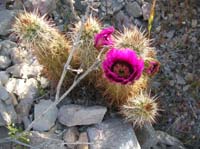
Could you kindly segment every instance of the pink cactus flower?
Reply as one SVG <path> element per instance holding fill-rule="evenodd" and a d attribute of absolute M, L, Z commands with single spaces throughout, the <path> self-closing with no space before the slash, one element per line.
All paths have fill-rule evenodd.
<path fill-rule="evenodd" d="M 112 34 L 114 31 L 114 27 L 110 27 L 103 29 L 101 32 L 95 35 L 95 39 L 94 39 L 95 41 L 95 45 L 94 43 L 95 48 L 99 50 L 104 46 L 112 46 L 114 43 L 112 39 Z"/>
<path fill-rule="evenodd" d="M 137 56 L 136 52 L 131 49 L 125 48 L 127 49 L 117 49 L 113 48 L 107 52 L 106 57 L 102 64 L 102 67 L 104 71 L 105 77 L 111 81 L 112 82 L 123 84 L 130 84 L 134 83 L 134 81 L 139 79 L 142 74 L 142 72 L 144 68 L 144 60 L 138 57 Z"/>
<path fill-rule="evenodd" d="M 153 76 L 154 75 L 159 71 L 160 67 L 160 63 L 156 60 L 147 60 L 145 63 L 145 68 L 146 66 L 145 71 L 149 76 Z"/>

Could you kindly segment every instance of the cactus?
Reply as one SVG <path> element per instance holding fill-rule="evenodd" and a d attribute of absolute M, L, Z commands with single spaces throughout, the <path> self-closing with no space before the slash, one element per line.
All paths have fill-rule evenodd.
<path fill-rule="evenodd" d="M 126 103 L 129 98 L 132 97 L 136 96 L 140 91 L 146 89 L 148 85 L 148 76 L 142 74 L 144 67 L 144 61 L 139 57 L 137 55 L 132 49 L 116 49 L 114 48 L 109 50 L 106 54 L 106 56 L 102 64 L 103 72 L 104 77 L 102 77 L 98 78 L 96 86 L 101 90 L 106 99 L 110 105 L 120 106 L 125 103 Z"/>
<path fill-rule="evenodd" d="M 97 19 L 94 18 L 90 16 L 82 26 L 81 23 L 82 22 L 78 22 L 72 30 L 72 36 L 73 38 L 75 34 L 76 35 L 80 32 L 81 28 L 82 30 L 80 37 L 80 42 L 75 54 L 75 59 L 77 64 L 81 65 L 81 67 L 83 70 L 87 70 L 95 61 L 97 56 L 98 56 L 99 52 L 94 46 L 94 36 L 100 31 L 101 27 L 101 26 Z M 88 75 L 85 80 L 88 80 L 89 78 L 89 82 L 93 82 L 96 78 L 96 75 L 98 75 L 97 71 L 94 71 Z"/>
<path fill-rule="evenodd" d="M 112 106 L 116 106 L 117 107 L 121 106 L 126 103 L 127 103 L 128 99 L 132 97 L 132 98 L 138 95 L 140 95 L 139 94 L 141 90 L 145 90 L 148 86 L 148 80 L 147 76 L 143 75 L 142 75 L 139 80 L 135 81 L 135 83 L 130 85 L 124 85 L 120 84 L 112 83 L 108 80 L 106 78 L 100 77 L 97 82 L 96 85 L 96 86 L 102 93 L 108 105 Z"/>
<path fill-rule="evenodd" d="M 61 75 L 63 69 L 63 65 L 64 65 L 69 53 L 70 47 L 70 43 L 58 30 L 53 27 L 52 23 L 45 19 L 45 16 L 39 16 L 36 12 L 32 13 L 25 12 L 18 15 L 20 16 L 17 17 L 12 29 L 17 35 L 22 42 L 24 42 L 30 46 L 33 50 L 34 56 L 35 54 L 40 64 L 44 66 L 44 69 L 46 74 L 51 80 L 58 81 Z"/>
<path fill-rule="evenodd" d="M 133 122 L 133 124 L 138 126 L 140 127 L 147 123 L 149 123 L 150 124 L 155 122 L 155 119 L 158 114 L 159 109 L 158 108 L 158 104 L 156 103 L 156 99 L 155 97 L 151 98 L 147 93 L 142 93 L 142 91 L 139 95 L 129 99 L 128 102 L 121 107 L 120 112 L 125 117 L 126 121 L 131 122 Z"/>
<path fill-rule="evenodd" d="M 150 40 L 146 38 L 144 32 L 142 34 L 135 26 L 131 29 L 125 28 L 123 33 L 119 33 L 116 35 L 114 35 L 114 42 L 115 52 L 108 52 L 113 50 L 112 48 L 108 51 L 104 61 L 108 61 L 107 62 L 105 67 L 103 61 L 103 70 L 102 75 L 106 76 L 99 78 L 96 85 L 102 92 L 105 97 L 106 101 L 111 105 L 120 106 L 126 103 L 130 98 L 134 98 L 138 96 L 140 92 L 146 90 L 150 81 L 150 77 L 156 74 L 159 70 L 160 64 L 155 58 L 156 54 L 154 48 L 150 46 Z M 143 63 L 144 61 L 144 67 Z"/>
<path fill-rule="evenodd" d="M 124 28 L 124 32 L 122 33 L 118 33 L 115 37 L 115 47 L 120 48 L 129 48 L 134 50 L 138 52 L 136 53 L 142 57 L 142 58 L 149 57 L 155 58 L 156 53 L 153 47 L 150 46 L 151 42 L 152 41 L 145 37 L 148 36 L 143 32 L 142 32 L 136 27 L 134 27 L 131 29 Z"/>

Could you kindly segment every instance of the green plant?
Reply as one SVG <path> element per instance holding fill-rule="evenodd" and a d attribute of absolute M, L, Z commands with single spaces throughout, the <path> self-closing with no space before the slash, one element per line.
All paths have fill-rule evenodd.
<path fill-rule="evenodd" d="M 14 125 L 16 124 L 11 123 L 13 124 L 8 125 L 7 128 L 9 132 L 8 133 L 8 134 L 12 139 L 17 140 L 23 143 L 28 144 L 30 143 L 30 139 L 28 138 L 28 134 L 26 133 L 24 133 L 23 132 L 23 129 L 22 128 L 18 128 Z M 24 148 L 20 145 L 17 145 L 16 148 L 17 149 L 21 149 Z M 17 135 L 21 133 L 23 133 L 24 134 L 20 135 L 19 138 Z"/>

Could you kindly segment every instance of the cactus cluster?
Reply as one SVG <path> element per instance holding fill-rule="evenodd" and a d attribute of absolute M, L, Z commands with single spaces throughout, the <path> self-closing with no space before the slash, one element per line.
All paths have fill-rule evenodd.
<path fill-rule="evenodd" d="M 101 67 L 91 73 L 85 78 L 86 82 L 90 82 L 103 94 L 108 105 L 119 107 L 120 111 L 125 117 L 127 120 L 141 126 L 145 123 L 150 123 L 154 122 L 158 109 L 157 105 L 154 99 L 149 97 L 145 92 L 147 90 L 150 78 L 158 72 L 160 64 L 156 58 L 155 48 L 151 47 L 150 40 L 146 38 L 144 33 L 143 33 L 135 27 L 132 29 L 125 28 L 123 33 L 115 32 L 114 27 L 103 28 L 97 19 L 90 17 L 83 24 L 80 22 L 74 25 L 75 27 L 71 29 L 71 35 L 67 38 L 56 30 L 47 19 L 46 21 L 45 16 L 41 17 L 36 13 L 28 13 L 26 12 L 21 14 L 16 18 L 16 22 L 13 26 L 13 31 L 18 35 L 21 40 L 31 46 L 39 62 L 44 66 L 46 74 L 53 80 L 58 81 L 63 70 L 63 67 L 69 54 L 74 40 L 74 36 L 80 34 L 80 40 L 77 47 L 76 45 L 76 50 L 70 66 L 78 68 L 80 67 L 84 70 L 87 70 L 95 61 L 100 51 L 106 47 L 106 51 L 102 57 L 102 63 Z M 65 83 L 69 83 L 69 80 L 73 80 L 73 74 L 67 74 Z"/>

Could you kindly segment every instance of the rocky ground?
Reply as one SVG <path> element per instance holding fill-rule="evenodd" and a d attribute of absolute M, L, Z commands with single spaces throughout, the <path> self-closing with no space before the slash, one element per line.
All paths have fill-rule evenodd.
<path fill-rule="evenodd" d="M 60 104 L 56 107 L 52 109 L 45 115 L 45 119 L 39 120 L 33 127 L 30 145 L 40 148 L 87 148 L 89 144 L 81 145 L 66 144 L 66 142 L 96 142 L 96 144 L 90 144 L 90 148 L 115 148 L 120 146 L 123 148 L 131 148 L 134 146 L 145 148 L 165 149 L 166 148 L 183 148 L 181 142 L 176 139 L 180 139 L 187 148 L 199 148 L 200 146 L 200 89 L 200 66 L 200 33 L 200 2 L 197 0 L 185 0 L 175 1 L 159 0 L 156 5 L 156 14 L 152 31 L 151 36 L 154 40 L 152 44 L 156 47 L 157 53 L 162 66 L 160 73 L 156 76 L 152 82 L 152 93 L 158 95 L 161 109 L 161 111 L 154 128 L 161 131 L 156 131 L 150 126 L 146 126 L 142 129 L 137 129 L 133 130 L 131 125 L 123 123 L 116 113 L 109 109 L 103 104 L 98 102 L 101 97 L 94 91 L 88 90 L 87 87 L 80 86 L 75 90 L 79 90 L 79 94 L 73 93 Z M 53 101 L 54 96 L 52 92 L 50 83 L 46 78 L 42 76 L 42 66 L 39 65 L 35 57 L 31 55 L 30 49 L 21 44 L 19 45 L 17 41 L 10 31 L 11 25 L 14 18 L 23 5 L 30 11 L 38 7 L 42 14 L 47 13 L 56 23 L 56 27 L 62 32 L 67 31 L 70 27 L 69 22 L 76 21 L 72 14 L 70 4 L 68 0 L 58 0 L 57 5 L 55 0 L 32 2 L 29 0 L 16 0 L 15 2 L 11 0 L 2 0 L 0 3 L 0 127 L 0 138 L 7 137 L 7 131 L 4 126 L 10 121 L 26 128 L 31 121 L 40 115 L 41 111 L 49 106 Z M 147 21 L 151 5 L 151 1 L 135 0 L 126 1 L 120 0 L 95 0 L 94 5 L 98 12 L 94 11 L 93 15 L 97 16 L 100 20 L 106 24 L 113 25 L 123 31 L 123 26 L 130 27 L 135 25 L 143 29 L 147 29 Z M 75 4 L 75 9 L 78 15 L 83 14 L 86 7 L 77 0 Z M 12 144 L 0 144 L 0 148 L 14 148 Z M 172 137 L 165 133 L 166 132 L 177 138 Z"/>

